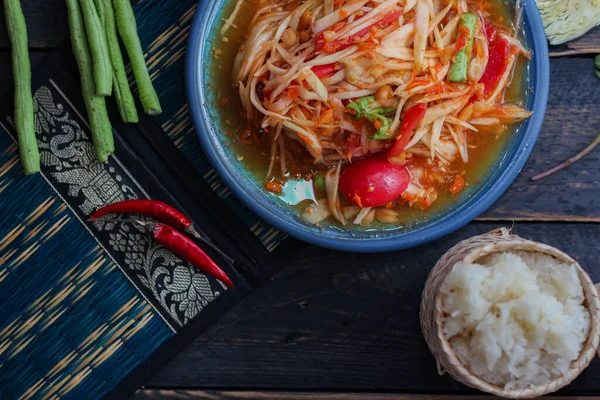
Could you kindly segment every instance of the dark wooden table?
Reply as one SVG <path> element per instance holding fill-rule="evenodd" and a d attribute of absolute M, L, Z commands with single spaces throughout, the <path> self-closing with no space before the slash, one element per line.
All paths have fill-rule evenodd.
<path fill-rule="evenodd" d="M 249 398 L 278 399 L 296 397 L 311 399 L 440 398 L 476 394 L 446 376 L 438 376 L 434 362 L 420 333 L 418 310 L 421 293 L 427 274 L 440 256 L 459 240 L 503 226 L 514 226 L 514 233 L 559 247 L 577 258 L 596 281 L 600 281 L 600 198 L 598 170 L 600 151 L 595 152 L 571 167 L 537 183 L 530 182 L 530 177 L 577 153 L 600 132 L 600 80 L 594 74 L 593 52 L 600 52 L 600 28 L 577 41 L 552 51 L 551 70 L 550 98 L 544 125 L 532 155 L 519 177 L 501 199 L 479 219 L 455 233 L 428 245 L 401 252 L 372 255 L 347 254 L 314 247 L 289 239 L 277 250 L 278 256 L 291 260 L 273 279 L 240 303 L 207 332 L 199 337 L 137 392 L 135 398 Z M 32 65 L 36 65 L 67 36 L 65 6 L 62 0 L 22 0 L 29 28 Z M 595 360 L 579 379 L 559 394 L 567 395 L 600 395 L 600 362 Z M 0 30 L 0 85 L 11 85 L 10 55 L 4 26 Z"/>

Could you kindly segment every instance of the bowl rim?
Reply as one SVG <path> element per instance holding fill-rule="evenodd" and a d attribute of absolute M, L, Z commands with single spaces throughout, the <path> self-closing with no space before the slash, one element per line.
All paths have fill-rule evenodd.
<path fill-rule="evenodd" d="M 225 155 L 218 151 L 218 146 L 211 139 L 211 127 L 203 109 L 208 102 L 205 95 L 203 73 L 204 66 L 202 58 L 210 29 L 209 18 L 212 10 L 222 5 L 223 1 L 206 1 L 200 0 L 191 25 L 186 57 L 185 76 L 187 98 L 195 129 L 204 152 L 221 179 L 243 204 L 272 226 L 296 238 L 314 245 L 337 250 L 357 252 L 380 252 L 407 249 L 438 239 L 461 228 L 487 210 L 508 188 L 516 178 L 528 159 L 541 130 L 548 99 L 550 70 L 549 65 L 548 46 L 540 15 L 533 0 L 523 0 L 524 21 L 527 25 L 527 40 L 535 58 L 535 69 L 531 68 L 531 79 L 530 87 L 534 88 L 531 101 L 531 110 L 533 114 L 529 119 L 513 156 L 502 171 L 497 172 L 495 180 L 487 183 L 487 189 L 480 192 L 477 197 L 453 212 L 443 216 L 436 222 L 417 230 L 394 231 L 381 237 L 366 238 L 362 237 L 341 238 L 320 233 L 321 231 L 309 228 L 300 221 L 262 201 L 256 201 L 238 181 L 228 166 Z"/>

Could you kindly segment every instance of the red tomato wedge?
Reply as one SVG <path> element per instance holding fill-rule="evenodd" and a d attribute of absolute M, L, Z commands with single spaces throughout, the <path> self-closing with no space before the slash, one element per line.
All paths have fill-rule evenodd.
<path fill-rule="evenodd" d="M 360 41 L 366 36 L 384 28 L 394 23 L 402 13 L 402 11 L 392 11 L 385 16 L 380 20 L 361 30 L 347 38 L 334 40 L 329 42 L 326 42 L 323 37 L 323 32 L 320 32 L 315 35 L 315 51 L 319 52 L 322 50 L 331 53 L 343 50 Z"/>
<path fill-rule="evenodd" d="M 489 56 L 488 63 L 484 72 L 479 82 L 485 85 L 484 94 L 488 95 L 495 89 L 506 70 L 507 64 L 510 54 L 510 45 L 508 41 L 497 34 L 494 28 L 490 25 L 486 23 L 485 28 L 486 34 L 488 37 L 489 44 L 488 48 Z"/>
<path fill-rule="evenodd" d="M 388 157 L 396 157 L 401 153 L 409 142 L 413 135 L 414 131 L 423 118 L 427 109 L 426 104 L 422 103 L 413 106 L 407 110 L 402 120 L 400 132 L 398 138 L 388 153 Z"/>
<path fill-rule="evenodd" d="M 488 40 L 489 41 L 490 41 L 495 38 L 496 33 L 496 29 L 491 24 L 487 23 L 485 23 L 484 26 L 485 33 Z"/>
<path fill-rule="evenodd" d="M 340 176 L 339 187 L 340 191 L 349 199 L 357 205 L 361 207 L 375 207 L 384 205 L 396 199 L 401 196 L 409 185 L 411 177 L 406 167 L 391 164 L 385 157 L 377 156 L 371 156 L 354 162 L 344 168 Z"/>
<path fill-rule="evenodd" d="M 336 63 L 333 63 L 329 64 L 313 66 L 311 69 L 315 75 L 319 78 L 322 78 L 331 75 L 336 72 L 337 66 L 336 68 Z"/>

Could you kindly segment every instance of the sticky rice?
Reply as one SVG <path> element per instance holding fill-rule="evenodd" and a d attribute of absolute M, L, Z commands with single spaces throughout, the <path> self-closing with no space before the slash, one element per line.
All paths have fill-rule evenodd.
<path fill-rule="evenodd" d="M 459 360 L 473 373 L 485 381 L 508 390 L 525 388 L 539 384 L 543 384 L 564 374 L 578 357 L 589 331 L 590 313 L 586 307 L 584 295 L 576 267 L 544 254 L 523 251 L 511 253 L 496 253 L 478 260 L 473 264 L 457 263 L 442 285 L 443 333 Z"/>

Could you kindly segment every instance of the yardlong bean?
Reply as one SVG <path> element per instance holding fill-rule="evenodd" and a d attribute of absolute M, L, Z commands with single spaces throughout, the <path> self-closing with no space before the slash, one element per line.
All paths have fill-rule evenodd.
<path fill-rule="evenodd" d="M 14 84 L 14 122 L 17 132 L 21 160 L 25 174 L 32 174 L 40 171 L 40 157 L 35 134 L 34 123 L 33 102 L 31 88 L 31 75 L 26 24 L 19 0 L 4 0 L 4 6 L 6 22 L 12 53 L 12 57 Z"/>
<path fill-rule="evenodd" d="M 457 83 L 467 83 L 468 69 L 470 61 L 477 22 L 477 16 L 471 13 L 464 13 L 461 18 L 458 36 L 464 35 L 464 46 L 456 53 L 454 63 L 449 73 L 449 81 Z M 468 35 L 464 34 L 466 29 Z"/>
<path fill-rule="evenodd" d="M 113 4 L 115 12 L 118 30 L 127 51 L 130 60 L 137 85 L 141 102 L 146 113 L 150 115 L 157 115 L 162 112 L 159 100 L 148 73 L 142 48 L 137 32 L 137 26 L 134 13 L 131 7 L 130 0 L 113 0 Z"/>
<path fill-rule="evenodd" d="M 115 13 L 111 0 L 96 0 L 97 8 L 101 8 L 104 15 L 103 22 L 107 36 L 107 40 L 113 72 L 113 91 L 122 121 L 128 123 L 137 123 L 139 119 L 134 98 L 129 83 L 127 76 L 119 42 Z"/>
<path fill-rule="evenodd" d="M 93 0 L 80 0 L 80 7 L 82 12 L 86 32 L 93 63 L 93 73 L 95 85 L 95 94 L 102 96 L 107 96 L 111 95 L 113 82 L 112 69 L 105 32 L 99 17 Z"/>
<path fill-rule="evenodd" d="M 96 95 L 95 89 L 92 58 L 85 32 L 84 21 L 79 2 L 79 0 L 66 0 L 68 10 L 70 33 L 73 50 L 78 66 L 81 81 L 82 91 L 90 123 L 94 145 L 98 159 L 102 162 L 106 162 L 109 155 L 114 152 L 114 140 L 111 126 L 106 109 L 105 101 L 104 97 Z"/>

